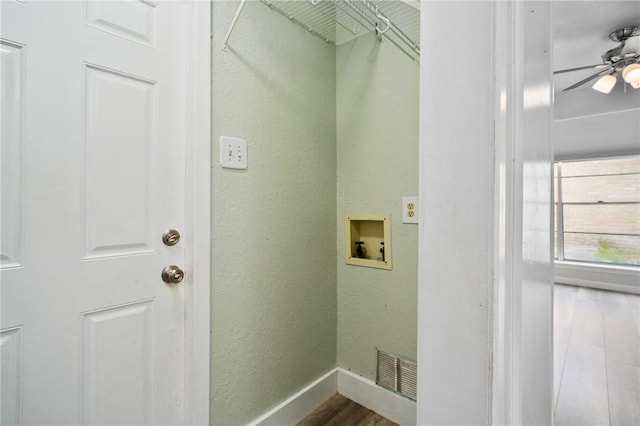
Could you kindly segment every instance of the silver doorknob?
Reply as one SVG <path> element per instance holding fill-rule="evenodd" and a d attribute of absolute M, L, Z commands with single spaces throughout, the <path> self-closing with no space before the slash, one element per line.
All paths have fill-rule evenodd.
<path fill-rule="evenodd" d="M 169 265 L 164 268 L 161 275 L 164 282 L 170 284 L 175 284 L 180 283 L 183 279 L 185 274 L 182 269 L 175 265 Z"/>

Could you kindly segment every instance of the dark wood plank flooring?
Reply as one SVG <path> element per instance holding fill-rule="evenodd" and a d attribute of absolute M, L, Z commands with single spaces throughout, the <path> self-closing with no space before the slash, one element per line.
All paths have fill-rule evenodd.
<path fill-rule="evenodd" d="M 395 423 L 343 396 L 339 394 L 334 395 L 300 422 L 296 426 L 344 426 L 348 425 L 369 426 L 400 426 Z"/>

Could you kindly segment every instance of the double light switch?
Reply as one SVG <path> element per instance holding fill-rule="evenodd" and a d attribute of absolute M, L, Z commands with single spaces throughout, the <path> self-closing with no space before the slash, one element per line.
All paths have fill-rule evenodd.
<path fill-rule="evenodd" d="M 247 149 L 247 141 L 239 138 L 225 136 L 221 136 L 219 141 L 220 157 L 220 163 L 223 168 L 240 169 L 247 169 L 248 164 Z"/>

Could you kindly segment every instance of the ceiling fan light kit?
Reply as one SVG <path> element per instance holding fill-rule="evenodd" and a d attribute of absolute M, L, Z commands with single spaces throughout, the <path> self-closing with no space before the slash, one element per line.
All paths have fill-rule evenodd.
<path fill-rule="evenodd" d="M 595 79 L 597 79 L 592 88 L 597 91 L 604 93 L 610 93 L 613 89 L 617 81 L 616 74 L 620 72 L 623 80 L 635 89 L 640 89 L 640 52 L 629 52 L 623 53 L 627 41 L 630 37 L 634 37 L 640 35 L 637 26 L 627 26 L 614 31 L 609 34 L 610 40 L 621 43 L 614 48 L 609 50 L 602 55 L 602 63 L 600 64 L 555 71 L 554 74 L 557 74 L 588 69 L 600 69 L 598 72 L 582 80 L 563 90 L 564 91 L 575 89 Z"/>
<path fill-rule="evenodd" d="M 592 87 L 595 90 L 604 93 L 610 93 L 616 84 L 617 80 L 615 73 L 609 74 L 600 77 Z"/>
<path fill-rule="evenodd" d="M 622 76 L 625 82 L 629 83 L 632 87 L 636 88 L 640 88 L 640 64 L 636 63 L 628 65 L 624 68 L 622 72 Z"/>

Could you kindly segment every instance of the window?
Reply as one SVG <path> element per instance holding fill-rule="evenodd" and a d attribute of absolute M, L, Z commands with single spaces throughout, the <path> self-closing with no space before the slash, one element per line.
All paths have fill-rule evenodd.
<path fill-rule="evenodd" d="M 640 265 L 640 155 L 616 158 L 582 161 L 558 162 L 554 164 L 554 221 L 555 259 L 565 260 L 626 265 Z"/>

